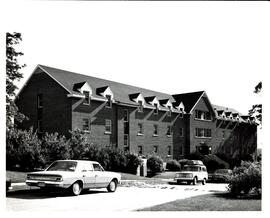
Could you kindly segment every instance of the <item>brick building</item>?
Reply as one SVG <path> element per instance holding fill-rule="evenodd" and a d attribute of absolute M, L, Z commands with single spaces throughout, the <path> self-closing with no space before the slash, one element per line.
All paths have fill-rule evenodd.
<path fill-rule="evenodd" d="M 69 136 L 69 130 L 80 129 L 85 132 L 90 142 L 102 146 L 112 146 L 135 153 L 146 155 L 156 153 L 164 159 L 180 159 L 193 152 L 198 152 L 206 154 L 219 152 L 234 155 L 246 153 L 250 154 L 256 151 L 256 126 L 251 117 L 241 115 L 236 110 L 211 104 L 205 91 L 172 95 L 167 94 L 106 80 L 44 66 L 38 65 L 29 79 L 19 93 L 16 99 L 16 103 L 20 111 L 29 118 L 19 125 L 25 129 L 32 127 L 40 133 L 47 132 L 57 132 Z"/>

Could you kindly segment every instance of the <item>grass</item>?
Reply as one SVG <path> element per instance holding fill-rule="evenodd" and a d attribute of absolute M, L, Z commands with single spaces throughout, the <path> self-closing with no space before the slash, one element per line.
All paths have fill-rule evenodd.
<path fill-rule="evenodd" d="M 214 194 L 210 194 L 193 197 L 181 200 L 178 200 L 155 206 L 138 210 L 139 211 L 261 211 L 261 199 L 237 199 L 231 198 L 228 193 L 216 193 Z"/>
<path fill-rule="evenodd" d="M 25 182 L 26 176 L 27 173 L 25 172 L 10 171 L 6 171 L 6 178 L 11 180 L 12 183 L 18 183 Z"/>

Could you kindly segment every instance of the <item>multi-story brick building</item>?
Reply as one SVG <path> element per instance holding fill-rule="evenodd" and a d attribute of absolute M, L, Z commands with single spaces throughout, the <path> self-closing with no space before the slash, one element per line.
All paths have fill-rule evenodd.
<path fill-rule="evenodd" d="M 199 152 L 203 154 L 222 152 L 233 155 L 241 153 L 252 153 L 256 151 L 256 126 L 249 116 L 243 116 L 233 109 L 212 105 L 205 91 L 173 95 L 166 94 L 128 85 L 44 66 L 38 65 L 31 76 L 17 96 L 16 101 L 19 111 L 26 115 L 29 119 L 20 124 L 20 128 L 28 128 L 32 126 L 40 133 L 47 132 L 57 132 L 64 135 L 69 136 L 70 130 L 79 129 L 83 130 L 91 143 L 103 146 L 114 146 L 124 150 L 143 155 L 156 153 L 164 159 L 171 158 L 180 159 L 193 152 Z"/>

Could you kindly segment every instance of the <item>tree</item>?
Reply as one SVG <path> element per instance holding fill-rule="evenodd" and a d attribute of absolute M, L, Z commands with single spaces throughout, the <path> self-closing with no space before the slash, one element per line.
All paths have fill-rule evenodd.
<path fill-rule="evenodd" d="M 10 33 L 6 33 L 6 122 L 7 128 L 13 127 L 14 124 L 13 119 L 20 122 L 26 117 L 22 113 L 18 113 L 18 109 L 14 102 L 15 92 L 18 87 L 13 83 L 19 80 L 24 77 L 20 71 L 20 70 L 27 65 L 24 64 L 22 65 L 18 63 L 18 57 L 23 55 L 23 53 L 21 52 L 16 51 L 15 46 L 22 40 L 21 35 L 22 34 L 14 32 L 13 34 Z"/>
<path fill-rule="evenodd" d="M 249 116 L 253 117 L 255 118 L 255 122 L 260 125 L 262 124 L 262 104 L 256 104 L 254 105 L 253 105 L 251 109 L 249 111 Z M 262 89 L 262 82 L 260 82 L 255 86 L 254 93 L 259 94 L 257 93 L 261 93 Z"/>

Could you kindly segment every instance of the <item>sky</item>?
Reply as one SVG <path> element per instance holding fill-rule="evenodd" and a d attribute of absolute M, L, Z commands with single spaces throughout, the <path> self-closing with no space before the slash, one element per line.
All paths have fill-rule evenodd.
<path fill-rule="evenodd" d="M 269 41 L 270 35 L 267 27 L 269 15 L 263 7 L 255 7 L 251 4 L 244 7 L 210 4 L 210 6 L 203 4 L 165 4 L 160 3 L 150 4 L 118 4 L 107 2 L 109 4 L 82 2 L 26 2 L 21 6 L 14 9 L 16 16 L 9 17 L 7 30 L 21 32 L 23 40 L 18 48 L 25 54 L 19 61 L 28 65 L 23 71 L 24 78 L 17 86 L 22 86 L 31 74 L 36 66 L 40 64 L 67 70 L 171 94 L 205 90 L 211 103 L 233 108 L 246 115 L 252 104 L 261 102 L 261 96 L 253 94 L 254 86 L 260 81 L 264 80 L 264 76 L 269 72 Z"/>

